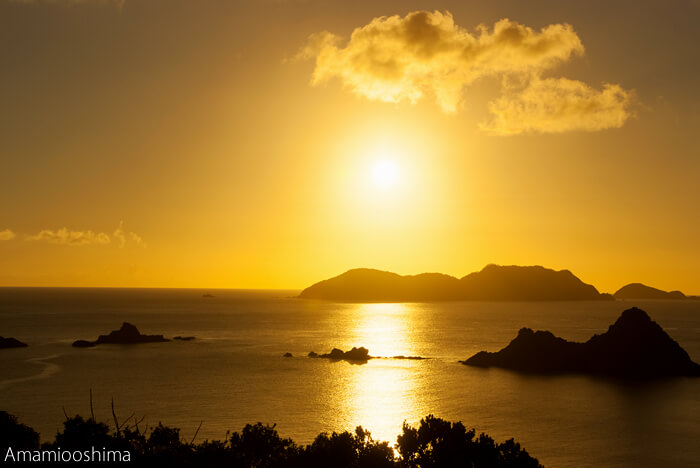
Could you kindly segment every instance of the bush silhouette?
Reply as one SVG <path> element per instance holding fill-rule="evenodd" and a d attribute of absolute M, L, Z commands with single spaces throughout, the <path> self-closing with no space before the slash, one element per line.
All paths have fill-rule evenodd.
<path fill-rule="evenodd" d="M 512 439 L 499 444 L 483 432 L 477 437 L 474 429 L 467 430 L 461 422 L 451 422 L 430 415 L 422 419 L 416 428 L 405 423 L 395 446 L 398 456 L 388 442 L 374 440 L 369 432 L 358 425 L 353 434 L 347 431 L 319 434 L 310 445 L 299 446 L 290 439 L 280 437 L 275 427 L 260 423 L 246 425 L 241 432 L 234 432 L 222 440 L 207 440 L 198 443 L 182 441 L 179 429 L 160 424 L 149 430 L 139 428 L 138 423 L 116 426 L 113 431 L 108 424 L 76 415 L 65 420 L 63 431 L 57 433 L 54 441 L 40 446 L 45 450 L 67 449 L 84 450 L 93 447 L 104 450 L 130 451 L 131 461 L 145 465 L 175 467 L 186 466 L 203 467 L 266 468 L 378 468 L 499 467 L 506 468 L 542 466 Z M 16 450 L 38 450 L 40 436 L 31 428 L 19 422 L 16 417 L 5 412 L 0 412 L 0 436 L 4 444 Z"/>
<path fill-rule="evenodd" d="M 114 439 L 110 434 L 110 430 L 107 424 L 90 419 L 85 420 L 79 414 L 74 417 L 67 419 L 64 423 L 64 431 L 56 433 L 55 442 L 56 446 L 68 449 L 78 449 L 91 446 L 100 447 L 113 445 Z"/>
<path fill-rule="evenodd" d="M 16 417 L 4 411 L 0 411 L 0 446 L 3 456 L 7 451 L 8 447 L 12 447 L 15 450 L 34 450 L 39 448 L 39 434 L 30 427 L 23 424 L 19 423 Z"/>
<path fill-rule="evenodd" d="M 476 468 L 481 467 L 540 467 L 539 463 L 511 439 L 502 444 L 496 444 L 492 438 L 482 432 L 475 440 L 475 429 L 467 430 L 461 422 L 454 423 L 429 415 L 421 420 L 418 428 L 412 427 L 404 422 L 402 434 L 398 436 L 397 448 L 401 457 L 399 463 L 401 467 L 420 468 L 447 467 L 467 466 Z"/>
<path fill-rule="evenodd" d="M 306 447 L 302 455 L 304 466 L 314 466 L 322 468 L 354 468 L 359 467 L 376 468 L 391 467 L 395 466 L 393 451 L 387 442 L 377 442 L 373 440 L 369 432 L 358 426 L 353 434 L 347 431 L 340 433 L 333 432 L 332 434 L 323 433 L 318 435 L 311 445 Z"/>
<path fill-rule="evenodd" d="M 284 466 L 290 466 L 299 455 L 299 449 L 291 439 L 284 439 L 280 437 L 274 427 L 259 422 L 254 425 L 247 424 L 240 433 L 233 433 L 229 440 L 229 449 L 233 455 L 234 467 L 249 467 L 270 468 Z"/>

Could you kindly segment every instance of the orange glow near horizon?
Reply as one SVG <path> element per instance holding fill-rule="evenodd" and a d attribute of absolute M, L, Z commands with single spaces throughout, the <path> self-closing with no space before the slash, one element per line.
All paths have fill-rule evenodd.
<path fill-rule="evenodd" d="M 492 263 L 567 269 L 605 293 L 635 281 L 662 289 L 700 295 L 700 231 L 696 109 L 689 105 L 699 93 L 684 50 L 698 32 L 666 29 L 664 48 L 645 32 L 660 27 L 652 19 L 675 13 L 651 3 L 635 8 L 634 19 L 610 29 L 600 13 L 565 4 L 540 15 L 527 6 L 454 5 L 450 11 L 408 11 L 401 1 L 386 2 L 379 12 L 372 2 L 330 5 L 321 9 L 313 2 L 300 2 L 291 16 L 285 3 L 221 2 L 206 8 L 186 2 L 174 8 L 161 1 L 127 2 L 0 2 L 0 27 L 9 32 L 2 58 L 17 71 L 3 75 L 5 131 L 0 139 L 0 286 L 68 286 L 262 288 L 300 289 L 358 266 L 404 273 L 440 272 L 460 277 Z M 657 81 L 648 72 L 650 65 L 664 70 L 669 78 Z M 51 39 L 28 32 L 51 31 Z M 646 50 L 643 58 L 629 50 Z"/>

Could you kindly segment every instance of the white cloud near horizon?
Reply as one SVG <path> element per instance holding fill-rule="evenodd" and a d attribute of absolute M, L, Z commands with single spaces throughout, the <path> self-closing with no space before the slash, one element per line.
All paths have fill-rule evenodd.
<path fill-rule="evenodd" d="M 54 244 L 74 246 L 97 245 L 104 245 L 111 244 L 114 239 L 118 247 L 123 248 L 130 242 L 140 247 L 145 247 L 146 245 L 142 238 L 133 232 L 125 232 L 123 229 L 123 221 L 111 236 L 103 232 L 95 232 L 91 230 L 79 231 L 70 230 L 65 227 L 55 230 L 48 229 L 42 230 L 38 233 L 27 237 L 27 241 L 46 242 Z"/>
<path fill-rule="evenodd" d="M 121 221 L 119 226 L 112 234 L 113 238 L 119 242 L 119 246 L 122 248 L 130 241 L 137 245 L 141 247 L 145 247 L 146 245 L 142 238 L 137 234 L 133 232 L 128 232 L 124 231 L 123 226 L 123 221 Z"/>
<path fill-rule="evenodd" d="M 129 232 L 129 237 L 130 241 L 134 243 L 138 246 L 145 248 L 146 244 L 141 236 L 133 232 Z"/>
<path fill-rule="evenodd" d="M 15 233 L 11 230 L 9 229 L 5 229 L 1 231 L 0 232 L 0 241 L 3 241 L 10 240 L 16 237 Z"/>
<path fill-rule="evenodd" d="M 606 87 L 602 96 L 574 84 L 579 82 L 564 79 L 552 81 L 539 79 L 542 73 L 585 52 L 583 44 L 571 25 L 565 23 L 548 25 L 538 31 L 508 19 L 500 19 L 490 28 L 480 24 L 473 34 L 457 25 L 449 12 L 414 11 L 403 17 L 398 15 L 373 18 L 367 25 L 356 28 L 347 42 L 327 31 L 311 35 L 297 57 L 316 60 L 311 82 L 314 86 L 334 78 L 339 78 L 343 86 L 354 94 L 372 100 L 393 103 L 406 101 L 414 103 L 425 97 L 432 97 L 444 113 L 454 114 L 464 105 L 463 94 L 466 87 L 483 77 L 517 78 L 526 84 L 522 96 L 515 96 L 510 92 L 491 103 L 490 109 L 495 120 L 483 127 L 492 134 L 511 134 L 521 132 L 554 133 L 571 130 L 597 130 L 619 126 L 630 116 L 628 99 L 621 98 L 623 93 L 628 93 L 618 86 L 611 91 Z M 549 126 L 541 114 L 543 109 L 567 107 L 565 124 Z M 540 99 L 553 101 L 538 109 L 531 100 L 538 91 Z M 527 123 L 529 112 L 533 110 L 532 121 Z M 600 109 L 601 114 L 594 113 L 591 109 Z M 584 122 L 588 118 L 595 123 Z"/>
<path fill-rule="evenodd" d="M 29 237 L 28 240 L 35 241 L 44 241 L 49 243 L 56 244 L 76 246 L 80 246 L 94 244 L 109 244 L 111 241 L 109 235 L 102 233 L 95 233 L 91 230 L 83 231 L 77 231 L 69 230 L 65 227 L 57 230 L 42 230 L 37 234 Z"/>
<path fill-rule="evenodd" d="M 119 226 L 112 234 L 115 239 L 115 240 L 119 241 L 119 246 L 123 248 L 125 246 L 126 242 L 126 236 L 123 230 L 123 221 L 121 221 Z"/>

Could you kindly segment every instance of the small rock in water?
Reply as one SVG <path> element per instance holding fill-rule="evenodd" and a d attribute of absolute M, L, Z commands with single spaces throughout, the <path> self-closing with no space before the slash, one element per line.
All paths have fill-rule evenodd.
<path fill-rule="evenodd" d="M 77 340 L 72 343 L 73 348 L 74 347 L 83 348 L 88 347 L 92 347 L 96 346 L 96 343 L 91 341 L 83 340 Z"/>
<path fill-rule="evenodd" d="M 0 348 L 10 348 L 27 347 L 27 344 L 24 343 L 12 337 L 4 338 L 0 335 Z"/>

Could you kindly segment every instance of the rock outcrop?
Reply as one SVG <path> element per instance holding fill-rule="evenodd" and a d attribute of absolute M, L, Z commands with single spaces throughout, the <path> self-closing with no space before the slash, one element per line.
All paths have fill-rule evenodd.
<path fill-rule="evenodd" d="M 73 342 L 72 346 L 75 347 L 82 348 L 93 347 L 97 345 L 94 341 L 82 340 L 77 340 Z"/>
<path fill-rule="evenodd" d="M 692 361 L 687 352 L 641 309 L 633 308 L 624 311 L 615 323 L 603 334 L 595 335 L 584 343 L 570 342 L 558 337 L 547 331 L 535 331 L 524 327 L 509 345 L 497 352 L 479 352 L 462 363 L 466 365 L 481 367 L 499 367 L 522 372 L 550 374 L 561 373 L 579 373 L 624 378 L 654 378 L 680 376 L 700 376 L 700 365 Z"/>
<path fill-rule="evenodd" d="M 0 336 L 0 349 L 14 348 L 27 347 L 28 345 L 12 337 L 7 337 L 7 338 Z"/>
<path fill-rule="evenodd" d="M 369 355 L 369 350 L 364 347 L 354 347 L 349 351 L 345 352 L 337 348 L 333 348 L 330 353 L 322 354 L 318 354 L 312 351 L 307 356 L 311 358 L 317 358 L 328 359 L 338 361 L 342 360 L 354 363 L 366 363 L 369 359 L 373 359 L 373 357 Z"/>
<path fill-rule="evenodd" d="M 77 340 L 71 345 L 74 347 L 88 347 L 101 344 L 133 344 L 159 342 L 166 342 L 170 340 L 163 337 L 163 335 L 147 335 L 141 334 L 135 326 L 127 322 L 124 322 L 119 330 L 115 330 L 106 335 L 100 335 L 96 341 L 92 342 L 84 340 Z"/>
<path fill-rule="evenodd" d="M 369 350 L 364 347 L 354 347 L 349 351 L 344 351 L 334 347 L 330 353 L 323 354 L 319 354 L 313 351 L 308 353 L 308 357 L 313 358 L 319 358 L 328 359 L 336 361 L 344 360 L 353 363 L 358 363 L 362 364 L 366 363 L 371 359 L 384 359 L 407 360 L 423 360 L 428 358 L 417 356 L 412 356 L 398 355 L 390 357 L 373 356 L 369 355 Z"/>

